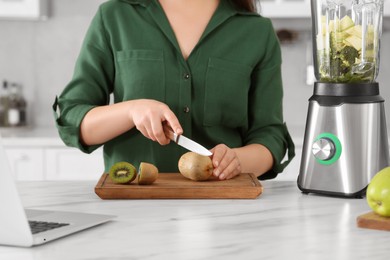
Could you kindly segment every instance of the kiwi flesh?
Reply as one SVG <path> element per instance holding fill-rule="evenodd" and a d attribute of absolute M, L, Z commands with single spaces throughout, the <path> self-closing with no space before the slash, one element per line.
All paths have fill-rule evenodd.
<path fill-rule="evenodd" d="M 111 167 L 109 172 L 109 176 L 114 183 L 124 184 L 129 183 L 130 183 L 135 179 L 137 175 L 137 171 L 135 167 L 131 164 L 127 162 L 117 162 Z"/>
<path fill-rule="evenodd" d="M 158 176 L 158 168 L 154 165 L 150 163 L 142 162 L 141 162 L 139 167 L 138 174 L 138 184 L 143 185 L 149 185 L 153 183 L 157 180 Z"/>

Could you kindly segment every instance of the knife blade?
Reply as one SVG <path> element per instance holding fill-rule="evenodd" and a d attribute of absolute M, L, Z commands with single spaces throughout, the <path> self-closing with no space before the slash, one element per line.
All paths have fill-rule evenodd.
<path fill-rule="evenodd" d="M 211 156 L 212 154 L 210 151 L 201 145 L 190 139 L 182 135 L 178 135 L 171 130 L 169 126 L 165 125 L 164 126 L 164 131 L 166 135 L 169 139 L 173 141 L 177 144 L 193 152 L 206 156 Z"/>

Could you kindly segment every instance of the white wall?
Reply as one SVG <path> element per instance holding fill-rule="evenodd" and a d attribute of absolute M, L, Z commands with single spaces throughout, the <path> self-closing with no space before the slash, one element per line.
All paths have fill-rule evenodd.
<path fill-rule="evenodd" d="M 84 35 L 92 17 L 95 13 L 99 4 L 104 0 L 52 0 L 50 6 L 50 18 L 46 21 L 8 21 L 0 20 L 0 80 L 6 79 L 13 82 L 15 81 L 23 84 L 25 94 L 29 104 L 29 108 L 34 111 L 33 116 L 30 112 L 30 123 L 36 126 L 54 126 L 53 116 L 50 108 L 53 102 L 55 95 L 59 94 L 71 77 L 76 57 L 77 57 Z"/>

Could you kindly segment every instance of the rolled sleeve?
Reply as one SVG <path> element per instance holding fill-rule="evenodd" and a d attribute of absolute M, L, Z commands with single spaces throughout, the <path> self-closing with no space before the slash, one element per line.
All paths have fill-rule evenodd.
<path fill-rule="evenodd" d="M 269 179 L 274 178 L 285 168 L 295 155 L 294 149 L 294 145 L 283 120 L 283 87 L 281 73 L 281 52 L 279 43 L 273 29 L 271 27 L 268 40 L 267 49 L 265 56 L 257 66 L 252 75 L 252 84 L 249 96 L 251 100 L 249 110 L 249 128 L 246 134 L 245 144 L 251 144 L 255 143 L 264 145 L 272 154 L 274 161 L 274 166 L 270 171 L 260 176 L 260 179 Z M 282 163 L 285 155 L 288 149 L 288 159 Z M 268 24 L 272 27 L 272 23 Z"/>
<path fill-rule="evenodd" d="M 114 76 L 114 70 L 113 59 L 111 49 L 107 43 L 107 36 L 105 30 L 100 8 L 92 21 L 85 38 L 77 61 L 72 79 L 57 99 L 57 96 L 53 105 L 53 110 L 55 121 L 60 137 L 67 146 L 75 147 L 86 153 L 90 153 L 99 147 L 99 145 L 87 146 L 81 142 L 80 133 L 80 126 L 83 119 L 88 112 L 95 107 L 109 104 L 109 97 L 112 90 L 112 84 Z"/>
<path fill-rule="evenodd" d="M 64 123 L 64 119 L 62 116 L 61 118 L 59 102 L 57 96 L 53 105 L 53 110 L 55 121 L 56 126 L 58 130 L 60 136 L 63 141 L 67 146 L 79 148 L 82 151 L 86 153 L 90 153 L 97 149 L 100 145 L 87 146 L 80 142 L 81 138 L 80 137 L 80 125 L 84 117 L 88 111 L 95 107 L 91 105 L 80 105 L 76 106 L 72 109 L 70 111 L 67 116 L 72 119 L 70 122 Z"/>

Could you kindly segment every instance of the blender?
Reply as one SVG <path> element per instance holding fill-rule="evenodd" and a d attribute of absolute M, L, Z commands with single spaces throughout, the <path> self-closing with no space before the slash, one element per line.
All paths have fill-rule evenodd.
<path fill-rule="evenodd" d="M 313 57 L 316 80 L 313 93 L 309 100 L 309 104 L 299 176 L 297 182 L 299 189 L 304 193 L 315 193 L 345 197 L 364 197 L 366 188 L 373 176 L 380 170 L 389 165 L 389 150 L 384 105 L 384 101 L 379 92 L 379 84 L 375 81 L 379 70 L 379 63 L 380 41 L 382 30 L 383 0 L 311 0 L 312 19 Z"/>

